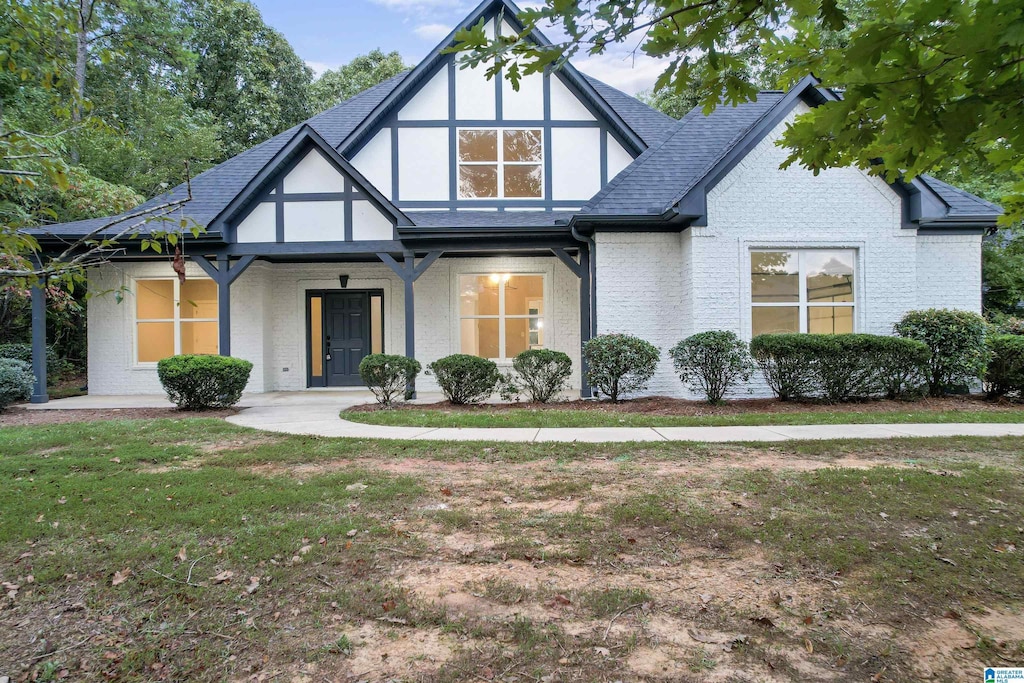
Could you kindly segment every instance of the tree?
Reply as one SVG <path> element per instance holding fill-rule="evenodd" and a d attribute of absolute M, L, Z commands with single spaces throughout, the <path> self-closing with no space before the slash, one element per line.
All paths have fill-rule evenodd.
<path fill-rule="evenodd" d="M 599 55 L 610 45 L 640 38 L 640 51 L 666 59 L 667 66 L 656 85 L 684 92 L 700 75 L 705 85 L 699 102 L 707 113 L 722 103 L 737 103 L 754 98 L 758 86 L 743 74 L 753 48 L 767 68 L 779 70 L 779 84 L 788 87 L 811 72 L 827 87 L 842 91 L 843 97 L 800 115 L 781 140 L 791 151 L 785 165 L 798 164 L 815 172 L 829 167 L 855 166 L 892 180 L 959 164 L 984 163 L 996 174 L 1012 174 L 1016 179 L 1003 199 L 1007 224 L 1024 217 L 1024 122 L 1019 106 L 1024 97 L 1023 0 L 984 1 L 980 0 L 863 0 L 855 14 L 847 11 L 835 0 L 602 0 L 584 4 L 546 0 L 542 6 L 519 14 L 525 29 L 518 35 L 487 38 L 483 21 L 456 34 L 457 46 L 470 64 L 488 63 L 491 76 L 503 68 L 514 85 L 522 75 L 556 66 L 580 51 Z M 559 25 L 568 37 L 551 45 L 538 45 L 529 40 L 529 32 L 548 21 Z"/>
<path fill-rule="evenodd" d="M 210 111 L 223 128 L 223 157 L 230 157 L 308 118 L 309 114 L 309 86 L 313 74 L 280 33 L 266 25 L 256 7 L 243 0 L 190 0 L 187 15 L 192 31 L 190 48 L 198 55 L 196 65 L 189 77 L 190 104 L 195 108 Z"/>
<path fill-rule="evenodd" d="M 312 112 L 321 112 L 343 101 L 408 69 L 399 53 L 395 51 L 386 54 L 377 48 L 365 55 L 357 56 L 350 62 L 334 70 L 326 70 L 310 87 L 310 107 Z"/>

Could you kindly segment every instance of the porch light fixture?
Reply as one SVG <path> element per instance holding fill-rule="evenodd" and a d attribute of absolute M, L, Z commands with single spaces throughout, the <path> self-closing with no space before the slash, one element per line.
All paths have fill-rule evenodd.
<path fill-rule="evenodd" d="M 343 289 L 347 288 L 349 280 L 349 275 L 345 274 L 340 274 L 339 279 L 340 287 Z"/>

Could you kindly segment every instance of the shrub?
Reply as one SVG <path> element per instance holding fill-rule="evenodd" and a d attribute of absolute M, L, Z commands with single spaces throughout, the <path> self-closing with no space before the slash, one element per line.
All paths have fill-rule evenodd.
<path fill-rule="evenodd" d="M 876 381 L 878 390 L 884 397 L 891 399 L 905 399 L 920 395 L 927 382 L 928 363 L 931 353 L 927 345 L 920 341 L 898 337 L 877 336 L 878 344 L 875 350 Z"/>
<path fill-rule="evenodd" d="M 750 352 L 763 374 L 768 385 L 781 401 L 805 398 L 813 394 L 815 389 L 814 362 L 817 356 L 806 340 L 809 335 L 795 334 L 766 334 L 754 337 L 750 344 Z"/>
<path fill-rule="evenodd" d="M 983 375 L 987 351 L 985 343 L 986 323 L 980 315 L 965 311 L 937 309 L 908 312 L 894 328 L 900 336 L 921 341 L 929 347 L 931 353 L 928 366 L 927 381 L 930 396 L 940 396 L 949 390 L 969 384 Z"/>
<path fill-rule="evenodd" d="M 512 365 L 516 375 L 514 385 L 525 393 L 531 401 L 545 403 L 556 397 L 566 386 L 572 370 L 572 362 L 568 355 L 562 352 L 545 349 L 535 349 L 521 352 L 513 360 Z"/>
<path fill-rule="evenodd" d="M 48 346 L 46 351 L 47 365 L 47 385 L 54 385 L 65 375 L 73 371 L 73 364 L 66 360 L 59 357 L 55 346 Z M 12 343 L 0 344 L 0 358 L 13 359 L 19 360 L 32 365 L 32 345 L 25 343 Z"/>
<path fill-rule="evenodd" d="M 253 366 L 249 361 L 232 357 L 212 355 L 179 355 L 160 360 L 158 364 L 158 376 L 170 400 L 182 409 L 191 410 L 232 406 L 239 400 L 246 386 Z"/>
<path fill-rule="evenodd" d="M 985 388 L 988 395 L 994 397 L 1015 393 L 1019 394 L 1024 393 L 1024 336 L 1004 334 L 990 336 L 987 340 L 989 359 L 985 374 Z"/>
<path fill-rule="evenodd" d="M 660 358 L 660 351 L 648 342 L 630 335 L 614 333 L 594 337 L 583 344 L 583 356 L 587 364 L 587 377 L 590 385 L 600 393 L 606 395 L 613 401 L 618 401 L 621 395 L 642 391 L 653 376 Z"/>
<path fill-rule="evenodd" d="M 455 354 L 437 360 L 427 366 L 429 374 L 434 375 L 446 397 L 453 404 L 479 403 L 487 399 L 493 392 L 501 376 L 494 362 L 480 357 L 464 354 Z"/>
<path fill-rule="evenodd" d="M 0 412 L 13 403 L 27 400 L 31 398 L 35 378 L 29 364 L 21 360 L 9 358 L 0 358 Z"/>
<path fill-rule="evenodd" d="M 1024 335 L 1024 318 L 1002 314 L 993 315 L 990 321 L 990 333 L 1004 335 Z"/>
<path fill-rule="evenodd" d="M 692 390 L 702 392 L 709 403 L 718 405 L 729 388 L 739 380 L 745 381 L 749 379 L 753 364 L 747 345 L 731 331 L 708 331 L 691 336 L 681 341 L 669 352 L 681 381 Z"/>
<path fill-rule="evenodd" d="M 407 386 L 411 385 L 421 370 L 421 365 L 418 361 L 400 355 L 370 354 L 363 358 L 358 367 L 360 377 L 374 395 L 377 401 L 385 408 L 390 408 L 397 396 L 404 396 Z"/>

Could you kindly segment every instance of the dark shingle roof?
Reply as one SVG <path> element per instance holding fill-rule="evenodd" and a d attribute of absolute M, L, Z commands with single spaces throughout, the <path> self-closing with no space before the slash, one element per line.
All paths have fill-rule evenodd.
<path fill-rule="evenodd" d="M 929 175 L 921 175 L 921 180 L 931 188 L 949 207 L 949 213 L 950 217 L 961 216 L 985 216 L 1003 213 L 1002 208 L 994 204 L 961 189 L 957 188 Z"/>
<path fill-rule="evenodd" d="M 628 126 L 649 146 L 653 145 L 675 128 L 677 120 L 652 108 L 635 98 L 594 78 L 584 74 L 586 79 L 598 93 L 619 115 Z"/>
<path fill-rule="evenodd" d="M 603 215 L 661 215 L 700 181 L 743 137 L 784 98 L 784 94 L 776 92 L 760 93 L 756 101 L 734 106 L 720 106 L 708 117 L 698 108 L 693 109 L 676 124 L 674 130 L 645 152 L 631 165 L 617 176 L 584 207 L 583 213 Z"/>

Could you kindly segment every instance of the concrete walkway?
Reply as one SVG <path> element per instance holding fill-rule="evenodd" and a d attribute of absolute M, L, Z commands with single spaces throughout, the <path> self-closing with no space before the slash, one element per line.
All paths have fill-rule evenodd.
<path fill-rule="evenodd" d="M 454 441 L 529 442 L 726 442 L 749 441 L 772 442 L 794 440 L 974 436 L 1024 436 L 1024 423 L 866 424 L 785 426 L 541 428 L 439 428 L 368 425 L 340 419 L 339 413 L 346 408 L 374 401 L 366 389 L 267 393 L 245 395 L 238 405 L 244 409 L 226 420 L 236 425 L 275 432 L 333 437 Z M 46 404 L 24 406 L 34 410 L 77 409 L 121 409 L 172 406 L 163 395 L 136 396 L 86 396 L 55 400 Z M 421 394 L 417 402 L 430 403 L 441 400 L 440 394 Z"/>

